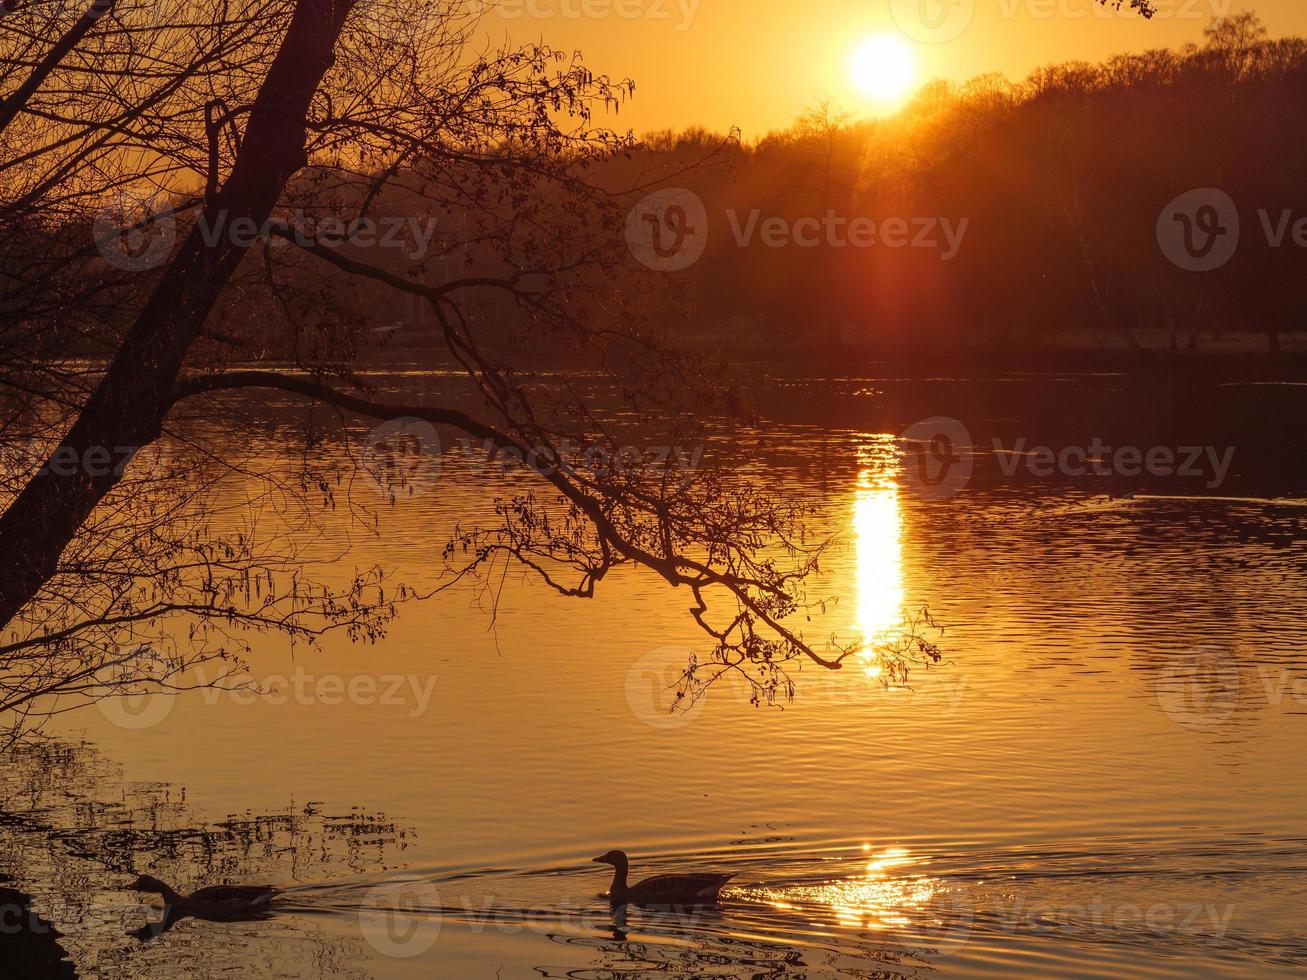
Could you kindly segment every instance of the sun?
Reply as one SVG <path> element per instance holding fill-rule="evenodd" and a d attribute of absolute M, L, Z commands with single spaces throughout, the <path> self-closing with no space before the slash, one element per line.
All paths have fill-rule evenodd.
<path fill-rule="evenodd" d="M 917 67 L 914 55 L 909 46 L 897 38 L 886 35 L 875 35 L 861 42 L 851 58 L 850 67 L 854 81 L 863 94 L 880 103 L 891 104 L 901 101 L 909 92 L 916 77 Z"/>

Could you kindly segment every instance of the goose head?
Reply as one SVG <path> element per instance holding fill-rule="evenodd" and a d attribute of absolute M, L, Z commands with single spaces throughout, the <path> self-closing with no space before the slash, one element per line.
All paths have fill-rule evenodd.
<path fill-rule="evenodd" d="M 148 875 L 141 875 L 129 886 L 129 890 L 153 893 L 164 895 L 169 893 L 173 890 L 164 883 L 158 879 Z"/>
<path fill-rule="evenodd" d="M 611 850 L 591 860 L 595 863 L 606 864 L 616 867 L 625 867 L 628 863 L 628 859 L 626 853 L 620 850 Z"/>

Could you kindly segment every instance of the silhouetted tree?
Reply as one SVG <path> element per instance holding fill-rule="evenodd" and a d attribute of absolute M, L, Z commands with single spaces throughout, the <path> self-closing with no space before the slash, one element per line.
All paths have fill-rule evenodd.
<path fill-rule="evenodd" d="M 677 286 L 634 269 L 622 235 L 628 206 L 644 187 L 619 195 L 599 182 L 600 166 L 634 150 L 632 138 L 593 126 L 594 112 L 621 104 L 631 85 L 591 73 L 578 58 L 538 45 L 478 55 L 469 45 L 473 8 L 431 1 L 402 11 L 345 0 L 266 0 L 204 12 L 181 0 L 165 7 L 97 5 L 67 28 L 68 13 L 38 26 L 20 16 L 0 20 L 6 122 L 0 145 L 3 209 L 4 444 L 9 459 L 0 524 L 0 704 L 22 725 L 48 712 L 51 695 L 81 699 L 103 694 L 106 669 L 121 686 L 169 682 L 200 657 L 234 658 L 250 630 L 276 631 L 309 641 L 332 629 L 375 640 L 401 600 L 440 588 L 432 583 L 387 588 L 381 569 L 364 570 L 342 591 L 309 580 L 293 543 L 216 530 L 210 517 L 217 486 L 186 458 L 161 466 L 166 430 L 199 413 L 232 429 L 249 424 L 233 394 L 267 392 L 374 422 L 446 426 L 504 454 L 535 461 L 534 486 L 493 502 L 494 520 L 461 529 L 442 549 L 453 578 L 517 564 L 563 595 L 586 598 L 614 568 L 639 565 L 690 594 L 693 617 L 711 638 L 713 662 L 773 691 L 795 656 L 836 669 L 853 648 L 814 648 L 791 623 L 805 608 L 804 583 L 822 554 L 802 531 L 810 508 L 742 480 L 728 453 L 685 478 L 660 458 L 578 467 L 573 458 L 618 460 L 626 443 L 695 446 L 713 419 L 741 418 L 738 397 L 715 366 L 675 353 L 647 309 Z M 355 370 L 360 355 L 383 344 L 358 309 L 385 291 L 422 303 L 446 363 L 463 373 L 466 399 L 435 406 L 386 397 Z M 432 250 L 403 263 L 320 234 L 388 213 L 434 216 L 449 227 Z M 257 478 L 307 519 L 348 484 L 354 458 L 312 459 L 320 432 L 306 425 L 304 463 L 292 479 Z M 625 427 L 614 425 L 591 394 L 539 381 L 563 351 L 570 366 L 600 371 L 624 408 Z M 890 679 L 933 651 L 908 646 L 880 651 Z M 132 245 L 108 264 L 96 256 L 121 235 Z M 122 208 L 104 232 L 115 196 L 148 205 Z"/>

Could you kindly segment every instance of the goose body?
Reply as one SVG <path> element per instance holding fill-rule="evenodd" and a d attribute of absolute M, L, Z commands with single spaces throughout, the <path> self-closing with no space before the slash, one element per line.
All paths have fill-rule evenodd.
<path fill-rule="evenodd" d="M 278 890 L 270 886 L 249 886 L 221 885 L 204 887 L 187 896 L 182 896 L 165 883 L 150 876 L 141 876 L 130 886 L 132 890 L 160 894 L 165 902 L 169 919 L 187 916 L 216 921 L 234 921 L 262 917 L 268 910 L 272 898 Z"/>
<path fill-rule="evenodd" d="M 716 904 L 722 887 L 734 876 L 729 874 L 698 873 L 662 875 L 645 879 L 633 885 L 628 884 L 629 860 L 624 851 L 614 850 L 593 859 L 597 863 L 608 864 L 614 867 L 613 883 L 607 896 L 614 905 L 633 904 L 656 908 L 702 907 Z"/>

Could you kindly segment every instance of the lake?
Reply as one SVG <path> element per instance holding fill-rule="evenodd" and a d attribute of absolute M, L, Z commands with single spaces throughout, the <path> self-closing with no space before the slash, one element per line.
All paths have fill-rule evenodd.
<path fill-rule="evenodd" d="M 247 659 L 259 689 L 117 699 L 58 718 L 50 738 L 0 761 L 0 878 L 32 900 L 23 921 L 48 924 L 81 977 L 517 977 L 1300 976 L 1307 968 L 1307 622 L 1303 385 L 1045 374 L 909 379 L 875 367 L 846 378 L 772 376 L 760 390 L 748 477 L 822 506 L 822 528 L 838 535 L 814 592 L 831 598 L 806 632 L 882 638 L 927 606 L 944 660 L 897 685 L 860 664 L 835 673 L 796 665 L 794 699 L 754 706 L 747 681 L 726 676 L 689 707 L 672 710 L 676 674 L 704 643 L 687 611 L 689 599 L 650 574 L 614 573 L 591 601 L 562 598 L 512 572 L 487 583 L 462 582 L 404 611 L 380 643 L 356 645 L 332 636 L 316 651 L 261 637 Z M 429 588 L 451 529 L 487 512 L 487 495 L 527 488 L 531 477 L 448 440 L 412 470 L 414 493 L 391 506 L 363 479 L 353 493 L 380 513 L 377 534 L 339 505 L 305 541 L 306 559 L 343 576 L 377 562 Z M 156 915 L 125 885 L 145 871 L 184 889 L 226 881 L 282 885 L 275 916 L 257 923 L 183 922 L 144 941 L 124 935 Z M 734 874 L 719 908 L 685 915 L 608 908 L 606 867 L 590 860 L 613 847 L 630 852 L 634 876 L 702 869 Z M 249 408 L 266 422 L 255 437 L 210 431 L 215 444 L 274 469 L 292 452 L 290 401 Z M 449 378 L 414 368 L 374 376 L 382 388 L 436 400 Z"/>

